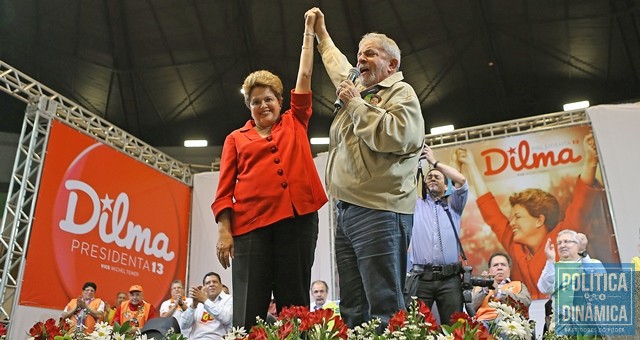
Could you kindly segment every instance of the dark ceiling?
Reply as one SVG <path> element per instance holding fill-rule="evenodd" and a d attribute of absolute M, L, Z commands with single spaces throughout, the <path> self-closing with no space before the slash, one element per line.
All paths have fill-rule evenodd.
<path fill-rule="evenodd" d="M 296 0 L 146 0 L 0 0 L 0 59 L 154 146 L 178 146 L 186 138 L 207 138 L 210 144 L 220 145 L 227 134 L 250 118 L 239 90 L 245 76 L 256 69 L 268 69 L 280 75 L 288 90 L 294 86 L 302 37 L 304 11 L 313 6 L 321 7 L 326 16 L 327 26 L 336 44 L 354 63 L 358 40 L 366 32 L 375 31 L 385 33 L 397 41 L 402 51 L 401 69 L 418 94 L 427 128 L 451 122 L 459 128 L 560 111 L 563 103 L 585 99 L 594 104 L 636 101 L 640 98 L 640 1 L 622 0 L 535 0 L 439 1 L 383 0 L 318 1 Z M 309 136 L 327 136 L 335 93 L 317 53 L 313 80 L 314 114 L 310 126 Z M 0 91 L 0 131 L 19 133 L 25 104 Z"/>

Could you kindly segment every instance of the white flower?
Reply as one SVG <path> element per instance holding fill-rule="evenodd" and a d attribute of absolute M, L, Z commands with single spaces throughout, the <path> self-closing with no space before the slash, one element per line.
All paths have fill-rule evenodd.
<path fill-rule="evenodd" d="M 441 334 L 438 334 L 436 339 L 439 340 L 454 340 L 454 338 L 452 334 L 445 335 Z"/>
<path fill-rule="evenodd" d="M 498 317 L 511 317 L 518 314 L 514 308 L 506 304 L 499 302 L 489 302 L 489 307 L 495 308 L 497 313 L 498 313 Z"/>
<path fill-rule="evenodd" d="M 145 334 L 143 334 L 138 336 L 134 339 L 137 340 L 148 340 L 147 337 L 147 335 Z"/>
<path fill-rule="evenodd" d="M 506 335 L 511 338 L 513 337 L 522 338 L 526 335 L 526 331 L 522 324 L 518 322 L 514 321 L 498 321 L 498 326 L 502 333 Z"/>
<path fill-rule="evenodd" d="M 111 339 L 110 335 L 106 334 L 107 335 L 103 334 L 101 335 L 94 331 L 85 338 L 87 340 L 109 340 Z"/>
<path fill-rule="evenodd" d="M 114 340 L 126 340 L 125 336 L 124 334 L 116 333 L 118 334 L 114 334 Z"/>
<path fill-rule="evenodd" d="M 96 340 L 109 339 L 113 329 L 112 326 L 111 326 L 104 322 L 99 322 L 96 326 L 94 330 L 91 334 L 88 335 L 87 339 Z"/>
<path fill-rule="evenodd" d="M 245 327 L 233 327 L 231 331 L 222 339 L 227 340 L 234 340 L 240 338 L 244 338 L 247 334 L 244 328 Z"/>

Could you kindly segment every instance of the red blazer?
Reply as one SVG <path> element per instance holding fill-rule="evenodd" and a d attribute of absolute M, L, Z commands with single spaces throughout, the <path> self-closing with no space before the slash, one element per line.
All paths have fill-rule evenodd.
<path fill-rule="evenodd" d="M 219 213 L 228 208 L 232 208 L 232 232 L 234 237 L 294 216 L 294 210 L 299 216 L 318 211 L 328 200 L 314 164 L 307 133 L 308 123 L 312 113 L 312 93 L 298 94 L 291 90 L 291 108 L 282 114 L 280 121 L 273 126 L 270 137 L 262 138 L 254 129 L 255 123 L 251 119 L 241 128 L 234 131 L 226 137 L 223 147 L 218 185 L 215 200 L 211 206 L 217 222 Z"/>

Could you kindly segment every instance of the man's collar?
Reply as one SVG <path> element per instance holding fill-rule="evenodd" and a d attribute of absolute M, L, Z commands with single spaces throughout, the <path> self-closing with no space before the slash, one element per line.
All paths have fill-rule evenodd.
<path fill-rule="evenodd" d="M 401 71 L 397 71 L 397 72 L 391 75 L 380 82 L 378 84 L 381 86 L 386 87 L 390 87 L 394 84 L 404 79 L 403 75 Z"/>

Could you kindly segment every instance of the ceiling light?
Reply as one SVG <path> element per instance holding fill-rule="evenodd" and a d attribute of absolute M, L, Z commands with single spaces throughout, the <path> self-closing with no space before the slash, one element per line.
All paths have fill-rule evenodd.
<path fill-rule="evenodd" d="M 441 134 L 453 131 L 454 129 L 454 125 L 449 124 L 451 125 L 446 125 L 432 128 L 430 129 L 430 133 L 433 134 Z"/>
<path fill-rule="evenodd" d="M 205 147 L 208 145 L 208 141 L 206 140 L 185 140 L 184 143 L 184 147 Z"/>
<path fill-rule="evenodd" d="M 589 101 L 585 101 L 582 101 L 564 104 L 563 106 L 563 110 L 565 111 L 569 111 L 581 109 L 588 108 L 590 105 Z"/>
<path fill-rule="evenodd" d="M 329 143 L 329 137 L 313 137 L 315 138 L 310 138 L 310 144 L 315 145 L 328 145 Z"/>

